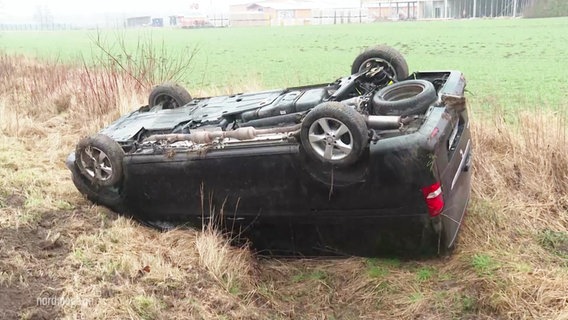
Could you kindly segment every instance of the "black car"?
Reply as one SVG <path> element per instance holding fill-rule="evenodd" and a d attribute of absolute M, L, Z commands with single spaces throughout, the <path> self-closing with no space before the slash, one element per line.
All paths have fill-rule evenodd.
<path fill-rule="evenodd" d="M 460 71 L 434 71 L 409 73 L 407 63 L 400 53 L 386 45 L 365 50 L 354 61 L 351 74 L 332 83 L 226 96 L 193 98 L 180 86 L 167 84 L 155 87 L 146 106 L 122 117 L 95 135 L 82 139 L 67 161 L 75 186 L 90 200 L 155 226 L 188 224 L 197 227 L 211 223 L 230 232 L 235 239 L 251 240 L 254 248 L 263 253 L 305 255 L 358 255 L 446 253 L 452 249 L 470 197 L 472 145 L 464 91 L 465 79 Z"/>

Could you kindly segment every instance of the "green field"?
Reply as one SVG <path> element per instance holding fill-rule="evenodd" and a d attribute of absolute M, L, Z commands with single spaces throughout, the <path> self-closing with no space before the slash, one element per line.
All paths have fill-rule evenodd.
<path fill-rule="evenodd" d="M 564 76 L 568 66 L 568 18 L 517 20 L 474 20 L 383 23 L 360 25 L 341 25 L 321 26 L 184 30 L 165 30 L 153 29 L 117 31 L 100 31 L 110 44 L 120 33 L 133 48 L 139 39 L 151 37 L 156 44 L 163 42 L 176 54 L 198 48 L 198 54 L 184 78 L 188 89 L 218 87 L 238 87 L 250 82 L 264 88 L 270 88 L 330 81 L 349 72 L 352 60 L 363 48 L 376 44 L 388 44 L 401 50 L 409 61 L 410 70 L 439 69 L 459 69 L 465 73 L 469 81 L 469 90 L 476 96 L 503 98 L 500 103 L 515 107 L 519 104 L 538 107 L 542 105 L 557 106 L 563 101 L 565 95 L 557 94 L 568 90 Z M 62 32 L 7 32 L 0 34 L 0 47 L 10 52 L 20 52 L 43 57 L 47 56 L 78 60 L 80 56 L 91 57 L 93 51 L 92 40 L 98 31 L 66 31 Z"/>

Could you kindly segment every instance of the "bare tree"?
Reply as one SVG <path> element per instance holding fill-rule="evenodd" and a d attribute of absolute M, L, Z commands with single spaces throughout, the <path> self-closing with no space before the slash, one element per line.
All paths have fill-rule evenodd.
<path fill-rule="evenodd" d="M 35 21 L 41 26 L 47 26 L 53 24 L 53 16 L 49 7 L 50 6 L 43 4 L 45 5 L 38 5 L 35 10 L 34 17 Z"/>

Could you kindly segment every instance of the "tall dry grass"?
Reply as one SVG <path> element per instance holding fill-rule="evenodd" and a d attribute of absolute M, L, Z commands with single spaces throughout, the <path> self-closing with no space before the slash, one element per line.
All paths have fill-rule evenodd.
<path fill-rule="evenodd" d="M 82 136 L 94 133 L 121 115 L 145 103 L 152 79 L 144 79 L 144 85 L 127 70 L 108 66 L 90 67 L 83 65 L 70 66 L 48 61 L 37 61 L 26 57 L 0 53 L 0 197 L 0 232 L 6 230 L 8 237 L 26 230 L 39 233 L 44 240 L 28 239 L 32 254 L 0 242 L 0 256 L 14 257 L 0 264 L 0 290 L 16 288 L 20 291 L 42 286 L 46 279 L 36 283 L 33 273 L 25 270 L 38 269 L 64 281 L 58 284 L 57 296 L 78 301 L 89 300 L 86 305 L 64 305 L 54 313 L 44 314 L 30 303 L 52 289 L 38 289 L 35 295 L 22 302 L 28 310 L 11 310 L 23 318 L 45 317 L 50 318 L 85 316 L 89 318 L 188 318 L 229 316 L 236 319 L 246 315 L 260 316 L 263 312 L 255 302 L 255 262 L 249 250 L 231 247 L 228 240 L 213 228 L 198 232 L 185 230 L 162 233 L 142 227 L 124 218 L 117 218 L 108 212 L 102 213 L 81 197 L 70 182 L 68 170 L 63 166 L 66 156 Z M 56 263 L 45 266 L 44 261 L 33 256 L 44 256 L 43 247 L 59 232 L 63 235 L 55 241 L 67 249 Z M 163 302 L 171 290 L 175 292 L 174 305 Z M 54 219 L 62 225 L 51 224 Z M 46 232 L 45 224 L 51 226 Z"/>
<path fill-rule="evenodd" d="M 160 318 L 325 319 L 339 318 L 344 319 L 568 319 L 568 242 L 566 128 L 565 115 L 545 111 L 507 113 L 498 108 L 482 112 L 475 107 L 488 102 L 474 100 L 470 105 L 475 157 L 472 199 L 455 254 L 449 258 L 418 261 L 350 258 L 345 260 L 258 260 L 246 249 L 231 247 L 223 236 L 213 229 L 202 231 L 180 230 L 162 233 L 141 226 L 84 200 L 70 182 L 62 161 L 81 136 L 95 132 L 123 113 L 145 102 L 147 91 L 129 74 L 81 66 L 68 66 L 16 56 L 0 54 L 0 243 L 0 293 L 17 300 L 22 292 L 29 292 L 29 300 L 46 294 L 91 300 L 89 305 L 66 305 L 53 311 L 47 318 Z M 21 304 L 3 309 L 22 318 L 36 318 L 42 309 L 25 299 Z M 59 232 L 59 249 L 41 249 Z"/>
<path fill-rule="evenodd" d="M 43 136 L 46 129 L 56 127 L 63 128 L 61 121 L 65 121 L 64 128 L 85 134 L 93 132 L 97 130 L 134 106 L 144 103 L 141 98 L 148 88 L 136 87 L 136 81 L 124 73 L 113 70 L 109 71 L 103 68 L 89 68 L 84 65 L 68 66 L 52 61 L 40 62 L 21 56 L 17 56 L 0 53 L 0 89 L 3 93 L 2 98 L 0 128 L 4 134 L 20 137 L 33 135 Z"/>
<path fill-rule="evenodd" d="M 491 257 L 495 264 L 494 278 L 484 280 L 483 284 L 491 290 L 491 295 L 484 298 L 497 313 L 508 317 L 565 319 L 568 315 L 568 195 L 568 147 L 566 143 L 566 115 L 553 109 L 536 111 L 521 110 L 511 113 L 504 113 L 497 104 L 492 112 L 474 112 L 472 128 L 475 145 L 475 157 L 472 204 L 460 242 L 461 254 L 473 256 L 482 253 Z M 479 282 L 481 277 L 477 276 L 470 280 Z"/>

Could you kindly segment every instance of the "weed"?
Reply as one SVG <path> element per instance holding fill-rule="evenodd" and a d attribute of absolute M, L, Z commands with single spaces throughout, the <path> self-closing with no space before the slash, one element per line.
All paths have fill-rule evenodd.
<path fill-rule="evenodd" d="M 314 280 L 321 280 L 319 281 L 325 280 L 328 278 L 328 274 L 325 271 L 321 270 L 316 270 L 310 274 L 310 278 Z"/>
<path fill-rule="evenodd" d="M 434 271 L 432 268 L 428 267 L 422 267 L 417 271 L 416 276 L 417 281 L 422 282 L 429 281 L 433 277 Z"/>
<path fill-rule="evenodd" d="M 420 292 L 414 292 L 410 295 L 409 299 L 411 303 L 415 303 L 420 302 L 423 300 L 424 300 L 424 294 Z"/>
<path fill-rule="evenodd" d="M 328 278 L 328 274 L 325 271 L 321 270 L 314 270 L 310 272 L 302 272 L 293 276 L 292 280 L 295 282 L 303 282 L 307 280 L 318 281 L 324 281 Z"/>
<path fill-rule="evenodd" d="M 398 268 L 401 264 L 400 260 L 393 258 L 389 259 L 369 258 L 366 259 L 367 271 L 368 275 L 372 278 L 380 278 L 388 276 L 390 272 L 390 269 Z"/>
<path fill-rule="evenodd" d="M 461 308 L 464 313 L 469 313 L 475 311 L 476 307 L 476 299 L 468 295 L 462 295 L 460 299 Z"/>
<path fill-rule="evenodd" d="M 401 262 L 399 259 L 393 258 L 367 258 L 366 261 L 367 265 L 381 265 L 387 267 L 393 268 L 397 268 L 401 266 Z"/>
<path fill-rule="evenodd" d="M 55 200 L 54 206 L 58 208 L 56 209 L 63 210 L 71 210 L 75 207 L 72 204 L 64 200 Z"/>
<path fill-rule="evenodd" d="M 154 297 L 150 297 L 141 295 L 135 297 L 131 300 L 130 305 L 132 308 L 140 318 L 146 320 L 157 319 L 160 311 L 163 307 L 163 303 Z"/>
<path fill-rule="evenodd" d="M 82 249 L 78 249 L 76 248 L 73 252 L 73 258 L 78 261 L 81 265 L 86 267 L 89 268 L 93 266 L 93 262 L 87 257 L 85 253 Z"/>
<path fill-rule="evenodd" d="M 453 279 L 453 278 L 452 274 L 448 273 L 441 273 L 439 274 L 438 275 L 438 279 L 441 281 L 449 281 Z"/>
<path fill-rule="evenodd" d="M 172 50 L 171 46 L 167 45 L 165 41 L 156 42 L 151 33 L 136 39 L 134 46 L 127 44 L 127 37 L 125 32 L 116 32 L 114 36 L 110 40 L 99 31 L 95 35 L 91 37 L 92 42 L 98 51 L 94 56 L 96 61 L 96 65 L 101 67 L 109 74 L 125 74 L 137 83 L 138 87 L 148 90 L 154 85 L 166 82 L 176 82 L 180 81 L 182 77 L 188 74 L 194 57 L 198 51 L 197 47 L 191 50 Z"/>
<path fill-rule="evenodd" d="M 18 218 L 18 223 L 24 225 L 34 225 L 39 221 L 41 220 L 42 214 L 42 213 L 35 211 L 37 209 L 24 209 L 23 211 L 19 211 Z"/>
<path fill-rule="evenodd" d="M 103 270 L 103 274 L 108 277 L 111 277 L 117 274 L 121 268 L 120 262 L 116 261 L 111 261 L 104 265 Z"/>
<path fill-rule="evenodd" d="M 555 231 L 547 229 L 542 231 L 538 234 L 538 243 L 544 248 L 556 255 L 564 259 L 568 259 L 568 232 L 559 231 Z"/>
<path fill-rule="evenodd" d="M 372 265 L 367 268 L 367 272 L 370 277 L 375 278 L 380 278 L 388 276 L 390 272 L 387 268 L 380 266 Z"/>
<path fill-rule="evenodd" d="M 489 255 L 481 253 L 477 253 L 472 257 L 471 264 L 474 269 L 479 276 L 492 276 L 494 271 L 499 267 L 496 261 L 493 260 Z"/>

